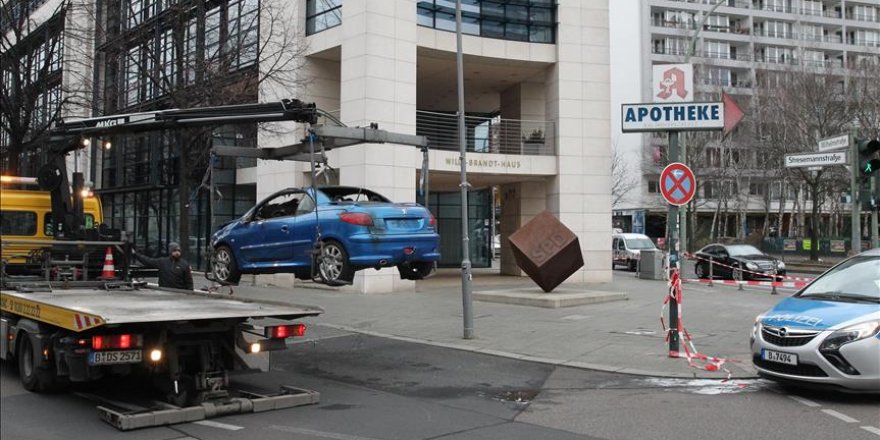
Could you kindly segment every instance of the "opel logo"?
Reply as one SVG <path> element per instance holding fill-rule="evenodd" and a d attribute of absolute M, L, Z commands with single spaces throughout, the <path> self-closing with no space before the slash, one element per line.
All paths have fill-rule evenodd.
<path fill-rule="evenodd" d="M 782 337 L 787 337 L 787 328 L 783 327 L 779 329 L 779 335 Z"/>

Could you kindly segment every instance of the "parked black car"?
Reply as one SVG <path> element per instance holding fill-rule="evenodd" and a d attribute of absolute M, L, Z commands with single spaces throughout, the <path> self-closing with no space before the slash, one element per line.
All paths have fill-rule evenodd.
<path fill-rule="evenodd" d="M 710 270 L 710 257 L 712 262 L 712 276 L 717 278 L 730 279 L 772 279 L 774 271 L 778 275 L 785 275 L 786 271 L 784 263 L 768 255 L 751 245 L 743 244 L 710 244 L 699 250 L 696 254 L 698 258 L 695 267 L 695 274 L 702 279 L 709 278 Z"/>

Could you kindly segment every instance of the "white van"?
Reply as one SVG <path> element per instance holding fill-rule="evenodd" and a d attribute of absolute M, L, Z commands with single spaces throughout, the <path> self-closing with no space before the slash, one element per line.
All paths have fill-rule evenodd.
<path fill-rule="evenodd" d="M 613 234 L 612 249 L 612 270 L 618 265 L 625 265 L 630 271 L 635 271 L 640 257 L 640 251 L 646 249 L 656 249 L 654 244 L 647 235 L 632 233 L 621 233 L 619 234 Z"/>

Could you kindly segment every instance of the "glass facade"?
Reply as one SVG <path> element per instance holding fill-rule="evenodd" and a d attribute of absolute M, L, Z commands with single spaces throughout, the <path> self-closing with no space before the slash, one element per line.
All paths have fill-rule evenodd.
<path fill-rule="evenodd" d="M 555 43 L 556 6 L 554 0 L 462 0 L 462 33 L 484 37 L 538 43 Z M 417 5 L 419 25 L 447 31 L 455 31 L 455 0 L 420 0 Z"/>
<path fill-rule="evenodd" d="M 306 23 L 306 34 L 311 35 L 336 26 L 340 25 L 342 21 L 342 0 L 307 0 Z"/>
<path fill-rule="evenodd" d="M 462 0 L 462 31 L 466 34 L 484 37 L 539 43 L 555 43 L 556 7 L 555 0 Z M 307 0 L 306 23 L 306 34 L 311 35 L 342 24 L 342 0 Z M 455 31 L 455 0 L 419 0 L 417 3 L 418 25 L 448 31 Z"/>

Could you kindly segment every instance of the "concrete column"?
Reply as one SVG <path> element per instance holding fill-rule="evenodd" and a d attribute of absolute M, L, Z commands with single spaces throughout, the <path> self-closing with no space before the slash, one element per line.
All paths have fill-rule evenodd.
<path fill-rule="evenodd" d="M 608 110 L 610 103 L 610 87 L 608 9 L 608 1 L 583 2 L 575 0 L 560 0 L 559 5 L 557 43 L 558 62 L 549 71 L 546 78 L 547 89 L 546 118 L 557 121 L 556 140 L 559 173 L 548 184 L 547 208 L 578 236 L 585 263 L 584 268 L 570 277 L 566 282 L 611 282 L 610 260 L 611 210 L 611 164 L 610 116 Z"/>
<path fill-rule="evenodd" d="M 343 7 L 340 89 L 341 120 L 349 126 L 356 126 L 377 123 L 381 129 L 411 134 L 415 134 L 416 117 L 416 4 L 407 0 L 381 1 L 347 0 Z M 344 148 L 332 155 L 340 170 L 340 184 L 368 187 L 396 201 L 415 201 L 416 171 L 420 158 L 417 149 L 411 146 L 368 144 Z M 367 269 L 356 273 L 353 289 L 359 293 L 374 293 L 394 291 L 414 292 L 415 282 L 400 280 L 396 267 L 379 270 Z"/>

